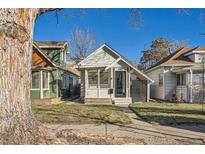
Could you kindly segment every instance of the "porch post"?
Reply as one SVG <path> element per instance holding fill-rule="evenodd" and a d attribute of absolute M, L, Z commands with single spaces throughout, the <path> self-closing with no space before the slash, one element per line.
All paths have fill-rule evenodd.
<path fill-rule="evenodd" d="M 129 72 L 128 74 L 128 69 L 126 69 L 126 79 L 125 83 L 126 87 L 126 98 L 128 98 L 128 83 L 129 85 L 128 81 L 128 78 L 129 74 L 128 76 Z"/>
<path fill-rule="evenodd" d="M 86 99 L 88 85 L 88 73 L 86 69 L 85 70 L 85 87 L 84 92 L 85 96 L 84 96 Z"/>
<path fill-rule="evenodd" d="M 128 70 L 128 77 L 127 81 L 128 79 L 128 84 L 127 88 L 128 92 L 128 96 L 130 99 L 130 67 Z"/>
<path fill-rule="evenodd" d="M 100 69 L 97 70 L 98 74 L 98 81 L 97 85 L 98 91 L 98 98 L 100 98 Z"/>
<path fill-rule="evenodd" d="M 110 84 L 110 88 L 113 89 L 113 92 L 114 92 L 114 88 L 113 83 L 114 79 L 113 72 L 113 67 L 110 68 L 111 72 L 111 77 Z M 112 92 L 111 97 L 112 99 L 114 95 Z"/>
<path fill-rule="evenodd" d="M 40 98 L 43 99 L 43 74 L 41 69 L 40 74 Z"/>
<path fill-rule="evenodd" d="M 193 72 L 190 68 L 190 89 L 189 87 L 190 91 L 189 89 L 190 93 L 190 102 L 194 101 L 193 100 L 192 91 L 192 80 L 193 76 L 192 78 L 193 74 Z"/>
<path fill-rule="evenodd" d="M 150 96 L 150 84 L 147 80 L 147 102 L 149 102 Z"/>

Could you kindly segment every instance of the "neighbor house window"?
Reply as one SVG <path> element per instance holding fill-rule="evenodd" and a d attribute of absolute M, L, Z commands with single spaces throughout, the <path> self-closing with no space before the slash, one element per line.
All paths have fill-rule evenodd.
<path fill-rule="evenodd" d="M 201 71 L 193 71 L 192 82 L 193 85 L 202 85 L 203 83 L 203 74 L 202 76 L 203 72 Z M 205 81 L 205 78 L 204 79 Z"/>
<path fill-rule="evenodd" d="M 43 71 L 42 74 L 42 83 L 43 89 L 49 89 L 49 72 L 45 71 Z"/>
<path fill-rule="evenodd" d="M 32 80 L 31 89 L 40 89 L 40 72 L 36 71 L 34 72 L 32 72 Z"/>
<path fill-rule="evenodd" d="M 182 74 L 177 74 L 177 84 L 178 86 L 185 85 L 186 85 L 186 74 L 184 73 Z"/>
<path fill-rule="evenodd" d="M 159 86 L 163 86 L 163 74 L 159 74 Z"/>
<path fill-rule="evenodd" d="M 88 71 L 88 81 L 89 87 L 97 87 L 98 79 L 98 74 L 97 70 L 92 70 Z"/>
<path fill-rule="evenodd" d="M 108 88 L 108 72 L 103 72 L 105 71 L 101 72 L 100 73 L 100 87 L 103 88 Z"/>

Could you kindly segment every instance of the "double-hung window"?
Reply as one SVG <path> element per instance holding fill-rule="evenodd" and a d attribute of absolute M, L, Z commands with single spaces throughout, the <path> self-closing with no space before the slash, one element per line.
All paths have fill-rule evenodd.
<path fill-rule="evenodd" d="M 177 74 L 177 86 L 181 86 L 186 85 L 186 74 L 184 73 L 180 74 Z"/>
<path fill-rule="evenodd" d="M 40 89 L 40 72 L 38 71 L 34 71 L 33 73 L 32 71 L 32 76 L 31 89 Z"/>
<path fill-rule="evenodd" d="M 97 70 L 89 70 L 88 73 L 88 82 L 89 88 L 97 88 L 98 78 L 98 74 Z"/>
<path fill-rule="evenodd" d="M 42 74 L 42 88 L 45 89 L 49 89 L 49 72 L 45 71 L 43 71 Z"/>
<path fill-rule="evenodd" d="M 101 72 L 100 73 L 100 87 L 103 88 L 108 88 L 108 72 L 103 71 Z"/>

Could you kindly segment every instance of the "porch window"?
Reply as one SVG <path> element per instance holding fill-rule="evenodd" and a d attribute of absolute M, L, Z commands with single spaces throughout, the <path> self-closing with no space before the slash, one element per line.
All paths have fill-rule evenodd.
<path fill-rule="evenodd" d="M 177 85 L 179 86 L 186 85 L 186 74 L 184 73 L 182 74 L 177 74 Z"/>
<path fill-rule="evenodd" d="M 97 70 L 92 70 L 88 71 L 88 80 L 89 88 L 93 87 L 96 88 L 97 88 L 98 78 L 98 74 Z"/>
<path fill-rule="evenodd" d="M 42 72 L 43 78 L 41 79 L 43 79 L 42 83 L 43 87 L 43 89 L 49 89 L 49 72 L 45 71 Z"/>
<path fill-rule="evenodd" d="M 108 72 L 103 72 L 105 71 L 101 72 L 100 73 L 100 87 L 103 88 L 108 88 Z"/>
<path fill-rule="evenodd" d="M 36 71 L 34 72 L 32 72 L 32 78 L 31 89 L 40 89 L 40 72 Z"/>
<path fill-rule="evenodd" d="M 163 86 L 163 74 L 159 74 L 159 86 Z"/>

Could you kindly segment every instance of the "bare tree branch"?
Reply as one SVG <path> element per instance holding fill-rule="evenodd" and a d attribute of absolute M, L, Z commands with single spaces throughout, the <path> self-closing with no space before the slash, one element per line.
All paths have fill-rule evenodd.
<path fill-rule="evenodd" d="M 77 62 L 79 62 L 85 58 L 93 49 L 95 45 L 96 41 L 96 39 L 94 35 L 89 28 L 83 31 L 78 28 L 79 27 L 74 27 L 76 28 L 73 28 L 69 41 L 70 44 L 71 52 L 73 52 L 73 54 L 71 58 L 75 60 Z"/>
<path fill-rule="evenodd" d="M 143 26 L 144 24 L 144 18 L 142 13 L 140 9 L 130 9 L 129 12 L 129 16 L 128 21 L 131 27 L 139 29 L 137 28 L 139 28 Z"/>

